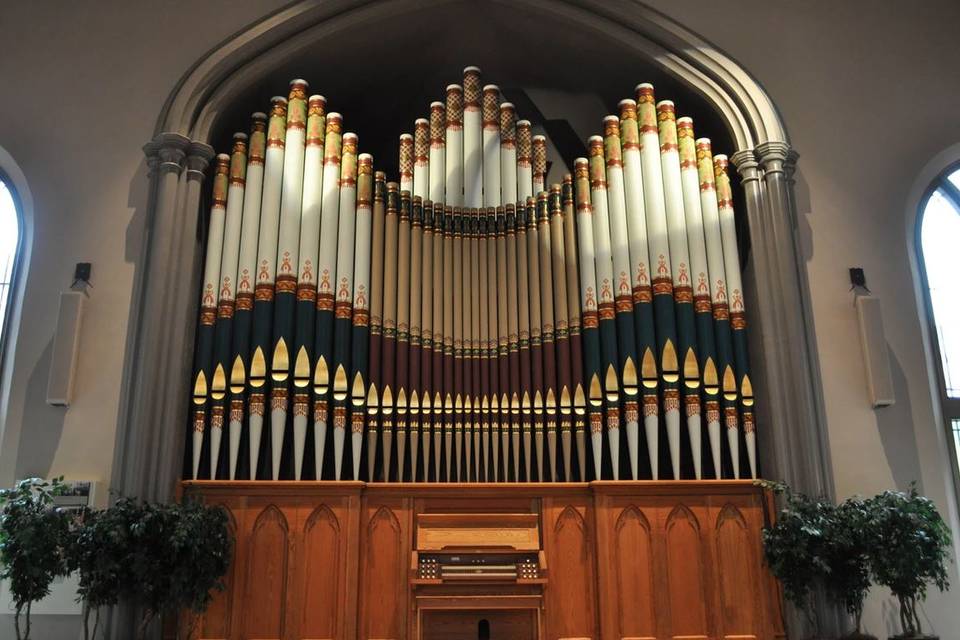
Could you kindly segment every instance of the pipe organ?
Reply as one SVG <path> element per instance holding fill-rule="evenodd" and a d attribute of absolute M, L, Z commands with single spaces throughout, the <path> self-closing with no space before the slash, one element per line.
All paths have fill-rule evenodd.
<path fill-rule="evenodd" d="M 461 84 L 453 84 L 399 140 L 399 173 L 395 181 L 377 168 L 343 115 L 328 110 L 325 97 L 309 94 L 307 81 L 293 80 L 288 96 L 272 98 L 268 112 L 252 114 L 249 132 L 235 134 L 230 152 L 216 158 L 193 373 L 186 476 L 216 479 L 323 479 L 383 482 L 518 482 L 757 477 L 756 434 L 738 246 L 728 162 L 668 100 L 657 100 L 652 84 L 639 84 L 587 141 L 587 157 L 565 159 L 571 171 L 558 182 L 548 181 L 546 141 L 475 67 L 466 67 Z"/>

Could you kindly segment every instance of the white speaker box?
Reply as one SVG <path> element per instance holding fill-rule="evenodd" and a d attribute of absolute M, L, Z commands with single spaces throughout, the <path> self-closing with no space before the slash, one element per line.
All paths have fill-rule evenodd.
<path fill-rule="evenodd" d="M 870 295 L 858 295 L 855 300 L 862 347 L 864 358 L 869 397 L 874 408 L 894 405 L 895 397 L 887 345 L 883 325 L 880 302 L 877 297 Z"/>
<path fill-rule="evenodd" d="M 86 294 L 78 291 L 61 292 L 57 325 L 52 354 L 47 393 L 47 403 L 56 406 L 69 406 L 73 391 L 76 366 L 79 350 L 79 341 Z"/>

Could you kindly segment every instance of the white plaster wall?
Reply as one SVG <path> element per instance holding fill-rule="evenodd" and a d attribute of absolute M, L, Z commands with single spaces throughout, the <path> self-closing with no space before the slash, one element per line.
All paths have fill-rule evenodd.
<path fill-rule="evenodd" d="M 110 479 L 119 400 L 119 388 L 134 276 L 142 254 L 147 181 L 142 145 L 151 138 L 160 107 L 186 69 L 217 43 L 281 3 L 250 0 L 214 0 L 201 3 L 174 0 L 165 2 L 5 3 L 0 11 L 0 96 L 0 145 L 19 163 L 34 197 L 34 229 L 18 340 L 11 352 L 13 372 L 7 413 L 0 417 L 0 481 L 6 485 L 17 476 L 66 474 L 74 478 Z M 93 262 L 93 286 L 83 326 L 74 402 L 68 410 L 44 404 L 59 292 L 70 285 L 75 262 Z"/>
<path fill-rule="evenodd" d="M 870 494 L 889 487 L 906 488 L 913 479 L 956 523 L 955 504 L 941 425 L 935 420 L 908 255 L 908 240 L 904 221 L 915 176 L 932 157 L 960 139 L 959 39 L 960 5 L 948 0 L 907 3 L 742 0 L 736 4 L 686 0 L 656 0 L 653 5 L 695 30 L 733 56 L 765 86 L 782 113 L 800 158 L 798 178 L 800 244 L 810 283 L 837 495 Z M 218 41 L 284 3 L 280 0 L 145 1 L 105 3 L 5 3 L 0 12 L 0 82 L 0 144 L 22 168 L 34 197 L 34 237 L 17 344 L 12 352 L 12 381 L 6 415 L 0 415 L 0 483 L 28 474 L 110 479 L 133 282 L 141 260 L 147 183 L 141 145 L 150 138 L 160 106 L 184 71 Z M 69 285 L 74 262 L 92 261 L 94 286 L 83 331 L 74 406 L 65 411 L 43 404 L 59 291 Z M 876 411 L 869 406 L 847 268 L 864 266 L 871 290 L 881 298 L 897 393 L 896 406 Z M 926 606 L 932 625 L 947 639 L 960 627 L 956 597 L 933 595 Z M 866 625 L 877 636 L 890 632 L 890 601 L 878 595 L 869 602 Z"/>

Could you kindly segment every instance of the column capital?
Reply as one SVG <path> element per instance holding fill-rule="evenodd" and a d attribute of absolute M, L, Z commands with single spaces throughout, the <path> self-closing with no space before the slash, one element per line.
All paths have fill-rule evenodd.
<path fill-rule="evenodd" d="M 205 176 L 205 172 L 211 159 L 215 156 L 215 150 L 209 145 L 205 143 L 196 141 L 189 142 L 186 152 L 187 154 L 186 159 L 187 175 L 189 179 L 203 180 Z"/>
<path fill-rule="evenodd" d="M 765 172 L 778 171 L 783 171 L 785 165 L 791 157 L 795 161 L 797 154 L 793 151 L 788 143 L 779 141 L 772 141 L 759 144 L 754 151 Z"/>
<path fill-rule="evenodd" d="M 161 173 L 169 171 L 178 174 L 182 171 L 185 157 L 191 141 L 184 136 L 174 133 L 161 133 L 142 147 L 152 169 L 158 169 Z"/>
<path fill-rule="evenodd" d="M 754 150 L 744 149 L 733 153 L 730 158 L 739 173 L 742 182 L 756 181 L 760 179 L 760 172 L 756 154 Z"/>

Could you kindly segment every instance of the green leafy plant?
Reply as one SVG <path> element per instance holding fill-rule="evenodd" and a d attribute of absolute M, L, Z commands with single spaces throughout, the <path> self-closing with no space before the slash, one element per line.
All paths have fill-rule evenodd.
<path fill-rule="evenodd" d="M 950 531 L 931 500 L 918 494 L 914 486 L 908 493 L 887 491 L 867 501 L 873 538 L 870 556 L 870 565 L 877 582 L 889 588 L 900 604 L 900 620 L 904 638 L 921 637 L 921 624 L 917 607 L 926 598 L 928 586 L 933 585 L 942 591 L 950 587 L 946 569 L 951 541 Z"/>
<path fill-rule="evenodd" d="M 66 490 L 61 477 L 48 482 L 34 477 L 20 482 L 12 489 L 0 491 L 0 578 L 8 579 L 15 609 L 14 622 L 17 640 L 29 640 L 31 627 L 30 615 L 32 603 L 48 596 L 53 580 L 69 573 L 64 551 L 70 531 L 70 515 L 54 505 L 54 497 Z M 21 630 L 21 614 L 26 622 Z"/>
<path fill-rule="evenodd" d="M 99 621 L 99 612 L 102 607 L 115 605 L 129 591 L 132 581 L 129 560 L 134 550 L 132 528 L 141 516 L 142 507 L 134 499 L 122 498 L 107 510 L 97 511 L 86 510 L 78 520 L 72 535 L 68 554 L 70 569 L 79 573 L 78 598 L 83 602 L 83 628 L 85 640 L 96 638 Z M 92 632 L 90 628 L 90 614 L 95 614 Z"/>
<path fill-rule="evenodd" d="M 780 580 L 785 597 L 806 615 L 811 627 L 815 629 L 819 627 L 811 601 L 811 594 L 823 581 L 829 570 L 828 545 L 826 541 L 835 509 L 834 505 L 793 491 L 786 484 L 766 482 L 762 484 L 785 498 L 773 526 L 765 528 L 762 535 L 765 558 L 772 573 Z"/>
<path fill-rule="evenodd" d="M 175 616 L 185 609 L 197 615 L 206 610 L 212 597 L 212 590 L 223 590 L 221 579 L 229 566 L 232 549 L 232 538 L 228 529 L 226 512 L 221 507 L 208 507 L 189 499 L 182 504 L 142 505 L 140 516 L 131 526 L 133 548 L 128 560 L 131 576 L 130 595 L 143 611 L 137 634 L 137 638 L 145 638 L 152 621 L 165 614 Z"/>
<path fill-rule="evenodd" d="M 861 632 L 861 624 L 864 600 L 871 586 L 870 553 L 873 537 L 869 503 L 858 497 L 852 497 L 839 504 L 827 519 L 823 539 L 824 545 L 823 554 L 827 570 L 823 580 L 828 592 L 854 618 L 855 630 L 846 638 L 855 639 L 873 638 Z"/>

